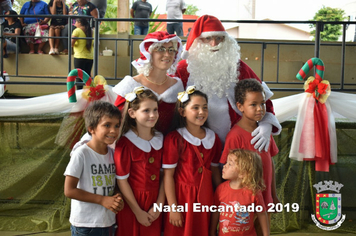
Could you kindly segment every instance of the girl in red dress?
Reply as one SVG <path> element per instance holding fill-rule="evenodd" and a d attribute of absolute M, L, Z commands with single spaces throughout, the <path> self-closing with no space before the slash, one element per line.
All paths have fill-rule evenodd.
<path fill-rule="evenodd" d="M 166 136 L 164 143 L 163 162 L 162 166 L 164 170 L 164 186 L 168 205 L 171 211 L 165 216 L 164 229 L 164 235 L 185 236 L 207 236 L 209 232 L 210 212 L 203 212 L 198 207 L 211 206 L 213 202 L 213 190 L 212 181 L 216 187 L 221 181 L 221 176 L 218 164 L 222 149 L 221 143 L 217 135 L 211 130 L 206 127 L 206 121 L 208 117 L 208 100 L 205 94 L 196 90 L 194 86 L 189 86 L 186 91 L 178 94 L 178 100 L 176 104 L 174 120 L 178 123 L 173 126 L 177 129 Z"/>
<path fill-rule="evenodd" d="M 124 209 L 117 216 L 117 220 L 118 228 L 116 232 L 116 236 L 138 236 L 142 235 L 149 236 L 159 236 L 161 231 L 161 219 L 160 212 L 154 212 L 153 207 L 156 202 L 159 205 L 164 204 L 165 198 L 163 184 L 160 184 L 160 173 L 162 153 L 163 137 L 162 133 L 155 131 L 154 127 L 158 119 L 158 102 L 157 98 L 152 91 L 141 87 L 136 87 L 133 92 L 126 95 L 126 102 L 124 112 L 123 124 L 121 130 L 121 136 L 117 142 L 114 155 L 116 170 L 116 176 L 118 185 L 126 203 Z"/>

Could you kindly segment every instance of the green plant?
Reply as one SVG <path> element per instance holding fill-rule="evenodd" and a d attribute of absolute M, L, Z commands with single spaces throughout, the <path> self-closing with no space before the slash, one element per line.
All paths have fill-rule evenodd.
<path fill-rule="evenodd" d="M 313 19 L 311 20 L 316 21 L 342 21 L 346 19 L 344 10 L 336 8 L 327 7 L 323 6 L 315 15 Z M 342 25 L 334 24 L 324 24 L 324 29 L 320 33 L 320 37 L 322 41 L 337 41 L 340 35 L 342 35 L 341 28 L 342 30 Z M 315 40 L 316 25 L 311 23 L 310 28 L 313 29 L 310 33 L 314 37 L 313 39 Z"/>
<path fill-rule="evenodd" d="M 164 30 L 164 25 L 163 27 L 162 22 L 149 22 L 149 28 L 148 33 L 157 32 L 155 31 L 160 31 Z M 157 5 L 156 7 L 152 13 L 150 17 L 150 19 L 157 19 L 159 16 L 159 14 L 155 14 L 156 11 L 158 7 Z"/>
<path fill-rule="evenodd" d="M 117 32 L 117 22 L 115 21 L 103 21 L 100 25 L 100 34 L 116 34 Z M 107 0 L 107 7 L 105 15 L 104 19 L 105 18 L 117 18 L 117 13 L 118 1 L 116 0 Z"/>
<path fill-rule="evenodd" d="M 196 15 L 196 14 L 200 9 L 196 6 L 192 4 L 188 4 L 185 13 L 184 11 L 184 15 Z"/>

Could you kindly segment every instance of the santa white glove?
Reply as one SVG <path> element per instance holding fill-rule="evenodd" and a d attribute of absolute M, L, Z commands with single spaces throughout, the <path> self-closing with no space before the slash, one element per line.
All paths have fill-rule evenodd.
<path fill-rule="evenodd" d="M 272 132 L 272 126 L 270 123 L 264 122 L 259 122 L 259 126 L 252 132 L 252 136 L 255 137 L 251 140 L 251 144 L 255 144 L 254 147 L 254 148 L 260 152 L 264 151 L 267 152 L 269 148 L 270 141 L 270 137 Z"/>

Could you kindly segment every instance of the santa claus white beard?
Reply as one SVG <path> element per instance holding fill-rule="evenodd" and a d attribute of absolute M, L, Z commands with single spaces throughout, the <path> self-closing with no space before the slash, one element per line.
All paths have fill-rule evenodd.
<path fill-rule="evenodd" d="M 208 44 L 202 43 L 198 38 L 193 44 L 189 53 L 187 70 L 190 74 L 189 79 L 189 84 L 195 84 L 197 89 L 205 93 L 210 97 L 215 95 L 221 98 L 226 94 L 230 87 L 236 84 L 238 76 L 237 66 L 240 59 L 239 47 L 237 43 L 234 39 L 231 39 L 227 36 L 224 41 L 218 45 L 213 47 Z M 217 50 L 219 51 L 212 51 Z"/>

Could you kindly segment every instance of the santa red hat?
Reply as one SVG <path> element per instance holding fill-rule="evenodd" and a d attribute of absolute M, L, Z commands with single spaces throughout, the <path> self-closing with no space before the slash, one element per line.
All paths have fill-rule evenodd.
<path fill-rule="evenodd" d="M 182 54 L 182 58 L 185 59 L 187 58 L 189 54 L 189 50 L 195 39 L 200 37 L 204 37 L 216 35 L 220 35 L 227 34 L 224 27 L 219 19 L 213 16 L 209 15 L 204 15 L 200 17 L 199 17 L 194 24 L 190 32 L 186 43 L 185 48 Z"/>
<path fill-rule="evenodd" d="M 177 43 L 177 52 L 174 58 L 174 61 L 172 66 L 175 66 L 178 62 L 179 61 L 182 49 L 182 45 L 181 40 L 179 37 L 174 34 L 169 34 L 166 32 L 161 31 L 157 31 L 146 35 L 146 36 L 143 41 L 139 46 L 141 57 L 133 61 L 132 60 L 132 64 L 136 69 L 141 68 L 147 64 L 150 63 L 151 54 L 149 51 L 149 47 L 154 43 L 158 42 L 163 43 L 167 43 L 171 41 L 176 41 Z"/>

